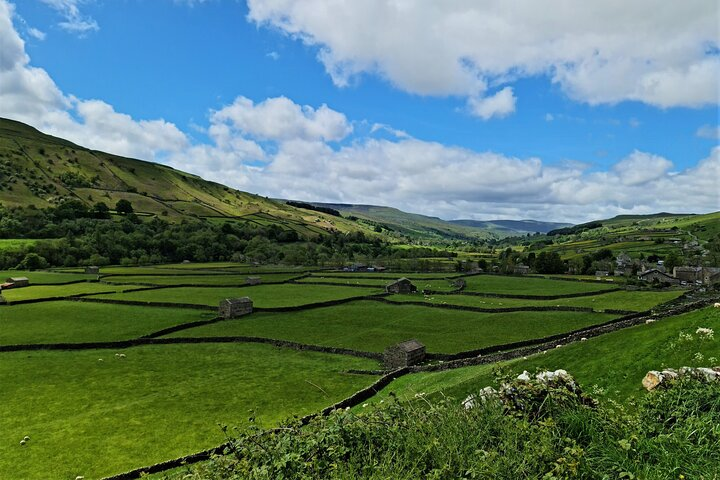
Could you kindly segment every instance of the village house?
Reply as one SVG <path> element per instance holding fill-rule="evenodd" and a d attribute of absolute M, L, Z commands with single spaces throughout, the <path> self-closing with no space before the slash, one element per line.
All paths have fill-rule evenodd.
<path fill-rule="evenodd" d="M 241 298 L 225 299 L 220 302 L 219 307 L 219 316 L 226 318 L 234 318 L 252 313 L 253 309 L 253 301 L 248 297 L 243 297 Z"/>
<path fill-rule="evenodd" d="M 702 280 L 702 267 L 683 266 L 673 267 L 673 276 L 679 280 L 689 282 L 694 282 L 698 280 Z"/>
<path fill-rule="evenodd" d="M 383 354 L 383 362 L 386 369 L 394 369 L 419 364 L 425 359 L 426 349 L 424 345 L 417 340 L 413 339 L 386 348 Z"/>
<path fill-rule="evenodd" d="M 702 280 L 703 284 L 708 285 L 714 285 L 720 283 L 720 268 L 716 267 L 703 267 L 702 272 Z"/>
<path fill-rule="evenodd" d="M 676 285 L 680 283 L 680 280 L 677 279 L 655 268 L 641 273 L 638 277 L 641 281 L 652 282 L 667 283 L 672 285 Z"/>
<path fill-rule="evenodd" d="M 407 278 L 401 278 L 391 283 L 386 286 L 386 292 L 396 294 L 404 294 L 413 293 L 417 291 L 417 287 Z"/>
<path fill-rule="evenodd" d="M 6 279 L 6 283 L 3 288 L 14 288 L 25 287 L 29 286 L 29 279 L 26 277 L 11 277 Z"/>

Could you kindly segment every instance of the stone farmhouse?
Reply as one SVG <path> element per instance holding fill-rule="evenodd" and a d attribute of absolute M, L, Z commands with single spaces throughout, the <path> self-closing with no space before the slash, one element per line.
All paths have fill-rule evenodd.
<path fill-rule="evenodd" d="M 426 349 L 424 345 L 416 339 L 412 339 L 386 348 L 383 354 L 383 360 L 384 366 L 388 369 L 394 369 L 419 364 L 425 359 Z"/>
<path fill-rule="evenodd" d="M 530 270 L 530 267 L 526 265 L 521 264 L 514 266 L 513 273 L 515 274 L 524 275 L 529 274 Z"/>

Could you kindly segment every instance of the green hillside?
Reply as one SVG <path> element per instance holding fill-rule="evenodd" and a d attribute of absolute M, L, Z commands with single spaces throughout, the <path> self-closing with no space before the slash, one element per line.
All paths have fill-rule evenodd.
<path fill-rule="evenodd" d="M 230 218 L 259 225 L 276 224 L 305 236 L 312 236 L 335 230 L 344 232 L 371 229 L 347 220 L 317 212 L 298 209 L 264 197 L 240 191 L 164 165 L 119 156 L 82 147 L 63 139 L 44 134 L 32 127 L 16 121 L 0 118 L 0 205 L 7 207 L 34 205 L 39 208 L 54 206 L 67 199 L 79 200 L 89 207 L 101 201 L 111 208 L 121 199 L 129 200 L 139 216 L 160 216 L 172 222 L 186 218 L 226 219 Z"/>

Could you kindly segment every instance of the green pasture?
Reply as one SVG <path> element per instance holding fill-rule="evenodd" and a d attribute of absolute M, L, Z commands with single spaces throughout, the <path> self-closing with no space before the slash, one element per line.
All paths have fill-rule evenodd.
<path fill-rule="evenodd" d="M 315 276 L 298 279 L 298 283 L 308 283 L 319 282 L 343 285 L 374 285 L 383 288 L 398 278 L 376 278 L 376 279 L 360 277 L 346 277 L 342 278 Z M 447 280 L 441 279 L 412 278 L 411 280 L 418 289 L 420 291 L 427 289 L 439 291 L 451 291 L 457 288 Z"/>
<path fill-rule="evenodd" d="M 5 289 L 2 292 L 3 297 L 10 303 L 23 300 L 63 297 L 82 294 L 91 294 L 105 292 L 121 292 L 133 288 L 139 288 L 131 286 L 109 285 L 105 284 L 84 282 L 75 284 L 63 285 L 32 285 L 28 287 Z"/>
<path fill-rule="evenodd" d="M 614 310 L 644 311 L 679 297 L 685 292 L 678 290 L 669 291 L 623 291 L 604 293 L 586 297 L 566 298 L 554 300 L 530 300 L 511 298 L 498 298 L 467 295 L 434 295 L 426 296 L 420 293 L 411 295 L 394 295 L 387 299 L 396 302 L 421 302 L 429 304 L 469 306 L 483 308 L 506 308 L 532 306 L 555 306 L 588 307 L 598 311 L 609 309 Z"/>
<path fill-rule="evenodd" d="M 214 313 L 188 309 L 148 307 L 65 301 L 3 307 L 0 311 L 0 345 L 44 343 L 73 343 L 126 340 L 136 338 L 165 328 L 184 323 L 213 318 Z"/>
<path fill-rule="evenodd" d="M 65 283 L 74 281 L 89 280 L 96 280 L 98 275 L 89 275 L 82 273 L 85 269 L 77 271 L 78 273 L 53 272 L 49 271 L 32 271 L 10 270 L 0 271 L 0 283 L 10 277 L 27 277 L 30 281 L 31 285 L 34 283 L 46 284 Z"/>
<path fill-rule="evenodd" d="M 427 279 L 435 279 L 435 280 L 461 276 L 461 273 L 446 273 L 442 272 L 428 273 L 396 272 L 348 272 L 332 271 L 330 272 L 316 272 L 311 275 L 312 278 L 345 278 L 372 279 L 384 279 L 391 281 L 399 279 L 404 277 L 412 280 Z"/>
<path fill-rule="evenodd" d="M 245 284 L 248 277 L 259 277 L 263 283 L 276 283 L 286 281 L 298 277 L 302 273 L 292 273 L 290 274 L 226 275 L 194 275 L 190 276 L 184 275 L 167 275 L 157 276 L 139 275 L 135 276 L 131 275 L 115 275 L 103 277 L 102 282 L 117 284 L 131 284 L 135 283 L 157 285 L 181 285 L 185 284 L 217 286 L 225 285 L 236 286 Z"/>
<path fill-rule="evenodd" d="M 181 331 L 170 335 L 174 337 L 255 336 L 294 341 L 305 343 L 377 352 L 383 351 L 389 345 L 413 338 L 425 344 L 429 352 L 452 353 L 535 338 L 565 332 L 608 321 L 616 316 L 596 313 L 560 312 L 518 312 L 493 314 L 451 310 L 443 310 L 411 305 L 396 305 L 370 301 L 360 301 L 345 305 L 288 313 L 254 313 L 248 316 Z"/>
<path fill-rule="evenodd" d="M 440 372 L 417 373 L 399 378 L 368 402 L 378 402 L 386 399 L 392 393 L 404 400 L 414 399 L 416 394 L 453 396 L 460 400 L 486 386 L 495 386 L 492 373 L 499 368 L 517 375 L 524 371 L 565 369 L 570 373 L 587 389 L 595 385 L 612 398 L 623 399 L 641 394 L 644 390 L 641 384 L 642 379 L 649 370 L 687 366 L 716 366 L 720 360 L 720 341 L 717 336 L 712 340 L 701 340 L 695 331 L 699 327 L 713 328 L 716 332 L 720 331 L 720 311 L 712 307 L 678 316 L 666 318 L 649 325 L 640 325 L 550 350 L 545 354 L 540 354 L 495 365 L 481 365 Z M 691 334 L 692 340 L 680 341 L 680 333 Z M 703 355 L 701 360 L 696 354 Z"/>
<path fill-rule="evenodd" d="M 544 279 L 535 277 L 530 277 L 490 275 L 480 275 L 476 276 L 466 277 L 466 291 L 515 295 L 560 295 L 591 292 L 598 292 L 617 287 L 612 284 L 606 285 L 590 282 L 580 282 Z"/>
<path fill-rule="evenodd" d="M 296 306 L 362 296 L 380 293 L 384 290 L 380 288 L 365 288 L 340 286 L 280 284 L 232 288 L 228 287 L 207 288 L 187 287 L 168 288 L 156 290 L 130 291 L 123 293 L 104 295 L 99 295 L 95 298 L 105 298 L 121 300 L 180 303 L 217 306 L 221 300 L 228 298 L 243 297 L 247 296 L 251 298 L 255 307 L 279 307 Z"/>
<path fill-rule="evenodd" d="M 246 426 L 252 416 L 261 426 L 271 426 L 292 415 L 301 415 L 316 411 L 341 399 L 372 382 L 375 377 L 341 373 L 346 370 L 378 368 L 374 361 L 345 356 L 277 349 L 266 345 L 225 344 L 221 345 L 170 345 L 137 347 L 121 351 L 127 357 L 118 359 L 111 350 L 0 353 L 0 464 L 0 479 L 72 479 L 78 476 L 97 478 L 191 453 L 220 444 L 225 438 L 218 424 Z M 23 446 L 19 443 L 26 434 L 32 439 Z"/>
<path fill-rule="evenodd" d="M 385 401 L 392 392 L 402 399 L 412 399 L 418 394 L 453 396 L 460 400 L 486 386 L 495 386 L 493 372 L 499 367 L 517 375 L 523 371 L 566 369 L 587 389 L 597 384 L 600 390 L 612 398 L 623 399 L 641 394 L 644 390 L 641 385 L 641 380 L 649 370 L 687 366 L 717 366 L 720 362 L 720 339 L 702 340 L 695 332 L 698 327 L 712 328 L 716 332 L 720 331 L 720 309 L 708 308 L 679 316 L 666 318 L 649 325 L 644 324 L 550 350 L 546 353 L 494 365 L 481 365 L 456 369 L 443 372 L 433 372 L 413 374 L 399 378 L 369 402 Z M 692 338 L 686 341 L 680 339 L 680 333 L 690 334 Z"/>

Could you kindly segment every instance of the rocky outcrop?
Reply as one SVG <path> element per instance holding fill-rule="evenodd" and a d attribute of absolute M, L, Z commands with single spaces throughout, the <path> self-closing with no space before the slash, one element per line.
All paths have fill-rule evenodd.
<path fill-rule="evenodd" d="M 642 384 L 645 389 L 649 391 L 659 388 L 667 388 L 671 387 L 674 381 L 684 377 L 690 377 L 705 383 L 716 382 L 720 382 L 720 365 L 712 368 L 699 368 L 683 367 L 677 370 L 669 368 L 661 371 L 649 371 L 642 380 Z"/>

